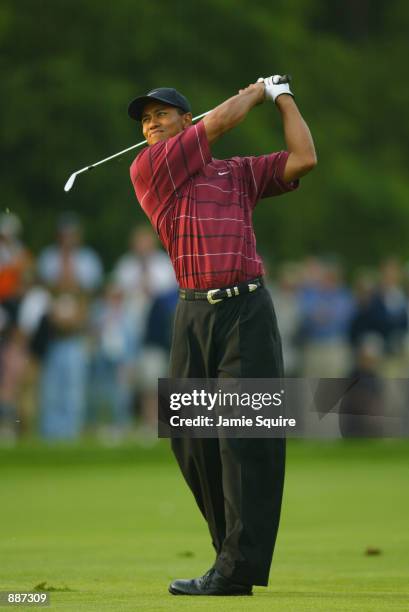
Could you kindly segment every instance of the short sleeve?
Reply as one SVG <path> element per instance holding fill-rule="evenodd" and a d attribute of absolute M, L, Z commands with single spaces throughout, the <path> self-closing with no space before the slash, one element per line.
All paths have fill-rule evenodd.
<path fill-rule="evenodd" d="M 299 184 L 299 180 L 288 182 L 283 181 L 284 170 L 289 154 L 286 150 L 265 155 L 254 157 L 246 157 L 242 158 L 249 191 L 255 204 L 259 199 L 267 197 L 276 196 L 292 191 L 298 188 Z"/>
<path fill-rule="evenodd" d="M 131 178 L 137 197 L 141 204 L 148 191 L 155 200 L 164 202 L 178 190 L 187 181 L 211 161 L 211 153 L 203 121 L 197 124 L 190 126 L 175 136 L 151 146 L 146 147 L 138 156 L 133 163 L 130 170 Z"/>

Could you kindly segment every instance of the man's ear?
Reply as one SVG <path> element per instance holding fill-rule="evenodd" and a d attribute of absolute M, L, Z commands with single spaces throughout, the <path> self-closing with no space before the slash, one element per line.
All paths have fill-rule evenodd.
<path fill-rule="evenodd" d="M 192 113 L 188 112 L 190 113 L 184 113 L 182 118 L 183 120 L 183 127 L 184 129 L 190 125 L 192 124 Z"/>

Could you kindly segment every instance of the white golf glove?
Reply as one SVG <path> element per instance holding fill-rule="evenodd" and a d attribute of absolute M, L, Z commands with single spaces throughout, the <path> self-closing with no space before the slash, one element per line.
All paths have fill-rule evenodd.
<path fill-rule="evenodd" d="M 293 96 L 288 83 L 279 84 L 278 81 L 280 79 L 280 75 L 274 75 L 264 78 L 260 77 L 256 82 L 264 82 L 265 88 L 265 99 L 268 100 L 276 101 L 277 97 L 283 94 L 287 94 Z"/>

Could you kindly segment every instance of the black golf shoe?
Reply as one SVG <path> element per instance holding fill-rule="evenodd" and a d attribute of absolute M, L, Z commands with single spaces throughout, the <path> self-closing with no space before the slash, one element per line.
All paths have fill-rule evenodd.
<path fill-rule="evenodd" d="M 212 568 L 201 577 L 187 580 L 180 579 L 173 581 L 169 587 L 169 592 L 174 595 L 190 595 L 217 596 L 252 595 L 252 586 L 249 585 L 237 584 L 221 575 L 215 568 Z"/>

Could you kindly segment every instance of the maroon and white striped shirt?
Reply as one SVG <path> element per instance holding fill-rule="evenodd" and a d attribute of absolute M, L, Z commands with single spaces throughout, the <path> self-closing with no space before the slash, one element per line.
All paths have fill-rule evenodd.
<path fill-rule="evenodd" d="M 260 198 L 279 195 L 297 188 L 299 182 L 285 183 L 282 178 L 289 152 L 284 151 L 256 157 L 238 157 L 222 160 L 212 158 L 203 122 L 199 121 L 175 136 L 143 149 L 131 165 L 130 174 L 137 198 L 159 236 L 171 259 L 179 285 L 184 288 L 203 289 L 226 287 L 262 275 L 264 271 L 262 261 L 256 250 L 256 241 L 252 223 L 253 209 Z"/>

